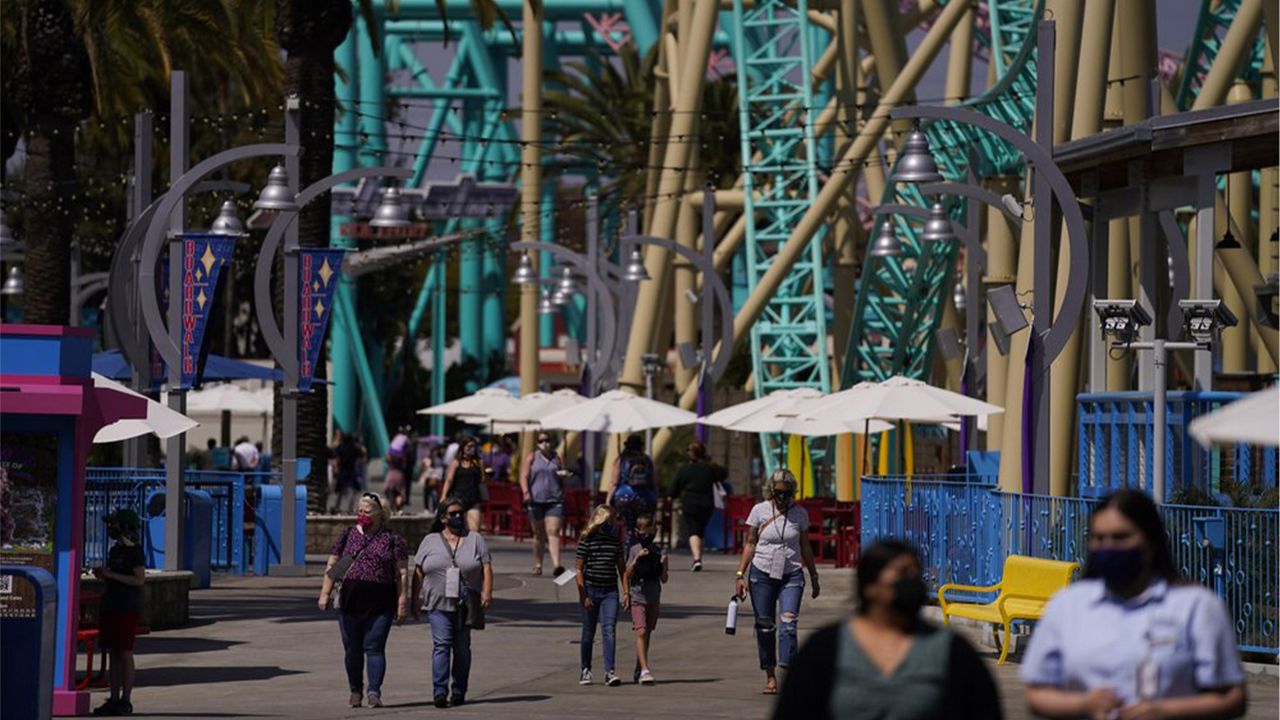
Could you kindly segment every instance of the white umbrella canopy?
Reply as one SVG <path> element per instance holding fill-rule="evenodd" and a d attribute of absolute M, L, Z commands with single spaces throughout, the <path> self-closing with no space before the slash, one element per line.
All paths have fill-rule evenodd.
<path fill-rule="evenodd" d="M 849 423 L 863 422 L 869 419 L 937 422 L 959 416 L 981 416 L 1005 412 L 1000 407 L 902 376 L 896 376 L 879 383 L 863 382 L 810 405 L 806 416 L 818 420 L 831 420 Z"/>
<path fill-rule="evenodd" d="M 881 432 L 892 428 L 891 424 L 876 420 L 866 423 L 849 423 L 835 420 L 815 419 L 808 416 L 809 409 L 827 397 L 819 391 L 809 388 L 774 391 L 766 396 L 725 408 L 700 419 L 700 423 L 740 432 L 769 433 L 782 433 L 807 437 L 819 437 L 850 433 Z"/>
<path fill-rule="evenodd" d="M 209 386 L 199 391 L 187 393 L 187 412 L 194 414 L 229 412 L 233 414 L 254 415 L 269 415 L 273 412 L 272 402 L 264 402 L 263 396 L 230 383 Z"/>
<path fill-rule="evenodd" d="M 711 413 L 697 420 L 701 424 L 729 429 L 738 429 L 735 424 L 752 416 L 773 411 L 789 409 L 799 400 L 813 400 L 825 397 L 820 391 L 810 388 L 797 388 L 791 389 L 777 390 L 761 397 L 726 407 Z"/>
<path fill-rule="evenodd" d="M 92 373 L 95 388 L 106 388 L 132 396 L 145 398 L 147 402 L 147 417 L 143 419 L 123 419 L 103 427 L 94 435 L 93 444 L 116 442 L 152 433 L 161 438 L 167 438 L 192 429 L 200 425 L 196 421 L 101 375 Z"/>
<path fill-rule="evenodd" d="M 1189 432 L 1196 441 L 1205 446 L 1215 443 L 1246 443 L 1267 446 L 1280 446 L 1280 384 L 1232 402 L 1217 410 L 1194 419 L 1189 426 Z"/>
<path fill-rule="evenodd" d="M 612 390 L 590 400 L 551 414 L 542 419 L 541 427 L 547 429 L 617 433 L 636 432 L 651 429 L 691 424 L 697 421 L 696 414 L 668 404 L 641 397 L 619 390 Z"/>
<path fill-rule="evenodd" d="M 499 388 L 484 388 L 471 395 L 434 406 L 418 410 L 416 414 L 450 416 L 483 419 L 486 423 L 493 414 L 511 408 L 518 400 L 507 390 Z"/>
<path fill-rule="evenodd" d="M 572 389 L 562 389 L 550 393 L 536 392 L 520 397 L 507 409 L 489 415 L 488 420 L 494 422 L 495 426 L 503 425 L 538 426 L 544 418 L 554 413 L 577 406 L 589 400 Z"/>

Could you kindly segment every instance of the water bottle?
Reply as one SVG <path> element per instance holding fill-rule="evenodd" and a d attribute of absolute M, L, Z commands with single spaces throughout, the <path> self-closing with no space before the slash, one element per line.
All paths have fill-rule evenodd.
<path fill-rule="evenodd" d="M 736 634 L 736 623 L 739 599 L 735 593 L 731 598 L 728 604 L 727 609 L 725 627 L 725 634 L 732 635 Z"/>

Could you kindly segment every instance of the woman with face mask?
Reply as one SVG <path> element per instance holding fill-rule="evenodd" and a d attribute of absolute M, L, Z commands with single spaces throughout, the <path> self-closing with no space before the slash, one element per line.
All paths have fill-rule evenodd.
<path fill-rule="evenodd" d="M 468 530 L 463 503 L 455 498 L 448 498 L 440 504 L 441 509 L 432 532 L 423 539 L 415 556 L 415 576 L 412 608 L 416 619 L 420 611 L 426 612 L 432 635 L 432 674 L 434 705 L 438 708 L 465 705 L 471 665 L 470 623 L 464 615 L 468 595 L 479 594 L 481 608 L 487 610 L 491 606 L 493 577 L 490 552 L 480 532 Z"/>
<path fill-rule="evenodd" d="M 1153 718 L 1237 718 L 1246 710 L 1245 681 L 1232 624 L 1221 600 L 1205 587 L 1180 581 L 1157 507 L 1148 496 L 1135 490 L 1121 490 L 1105 498 L 1091 513 L 1085 578 L 1054 595 L 1034 631 L 1019 675 L 1029 685 L 1026 696 L 1031 710 L 1042 717 L 1134 720 Z"/>
<path fill-rule="evenodd" d="M 385 528 L 391 511 L 388 502 L 376 493 L 365 493 L 357 505 L 356 526 L 347 528 L 335 542 L 329 555 L 318 603 L 321 610 L 326 609 L 335 600 L 343 645 L 350 693 L 350 707 L 360 707 L 363 700 L 365 667 L 367 662 L 367 699 L 369 707 L 382 707 L 381 688 L 386 670 L 385 647 L 392 623 L 403 624 L 408 606 L 407 546 L 401 535 Z M 335 583 L 340 585 L 336 599 L 333 595 Z M 341 560 L 346 569 L 336 570 Z"/>
<path fill-rule="evenodd" d="M 959 636 L 922 620 L 919 612 L 927 597 L 919 560 L 912 546 L 896 541 L 878 541 L 862 554 L 856 570 L 857 609 L 851 618 L 817 630 L 801 648 L 787 676 L 773 716 L 774 720 L 827 718 L 893 720 L 932 720 L 940 717 L 956 720 L 999 720 L 1002 714 L 994 680 L 973 648 Z"/>
<path fill-rule="evenodd" d="M 788 469 L 778 469 L 771 475 L 766 486 L 770 497 L 752 508 L 747 520 L 747 536 L 736 577 L 735 594 L 740 598 L 746 596 L 749 589 L 754 614 L 760 666 L 767 676 L 763 694 L 777 694 L 776 667 L 788 668 L 797 645 L 797 623 L 805 583 L 802 566 L 808 569 L 814 599 L 820 594 L 819 580 L 807 532 L 808 515 L 804 508 L 795 505 L 796 479 Z"/>
<path fill-rule="evenodd" d="M 483 484 L 489 471 L 484 465 L 477 440 L 473 438 L 465 438 L 456 457 L 446 470 L 444 481 L 440 491 L 440 497 L 452 497 L 463 504 L 467 527 L 470 531 L 479 533 L 481 526 L 483 494 Z"/>
<path fill-rule="evenodd" d="M 560 534 L 564 515 L 564 501 L 563 480 L 567 473 L 560 458 L 554 448 L 553 435 L 544 431 L 537 434 L 535 450 L 527 455 L 521 465 L 519 481 L 524 501 L 528 508 L 533 534 L 533 575 L 542 576 L 543 558 L 549 548 L 553 569 L 553 576 L 558 577 L 566 571 L 561 562 Z"/>

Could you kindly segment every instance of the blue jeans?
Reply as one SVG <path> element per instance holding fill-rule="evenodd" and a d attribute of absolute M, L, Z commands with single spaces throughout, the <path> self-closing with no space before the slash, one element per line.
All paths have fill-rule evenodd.
<path fill-rule="evenodd" d="M 432 635 L 432 675 L 434 696 L 448 695 L 451 671 L 454 697 L 467 694 L 471 658 L 471 629 L 460 624 L 458 611 L 449 612 L 434 610 L 427 613 Z"/>
<path fill-rule="evenodd" d="M 367 617 L 338 613 L 338 620 L 345 652 L 344 661 L 351 693 L 363 694 L 363 676 L 367 662 L 368 694 L 380 694 L 386 669 L 385 650 L 387 639 L 395 616 L 391 613 Z"/>
<path fill-rule="evenodd" d="M 799 568 L 775 580 L 752 564 L 749 574 L 749 585 L 755 619 L 756 638 L 761 669 L 768 671 L 779 665 L 785 668 L 789 665 L 797 647 L 797 621 L 805 583 L 803 572 Z M 776 621 L 780 611 L 781 622 Z"/>
<path fill-rule="evenodd" d="M 617 588 L 596 587 L 589 584 L 585 586 L 587 596 L 593 601 L 590 609 L 582 608 L 582 630 L 580 650 L 581 668 L 591 669 L 593 647 L 597 622 L 601 625 L 603 640 L 603 654 L 606 674 L 615 670 L 615 632 L 619 606 L 619 594 Z"/>

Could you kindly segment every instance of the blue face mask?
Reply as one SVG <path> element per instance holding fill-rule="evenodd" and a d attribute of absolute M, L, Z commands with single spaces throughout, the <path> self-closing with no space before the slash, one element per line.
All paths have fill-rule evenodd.
<path fill-rule="evenodd" d="M 1086 567 L 1086 576 L 1103 580 L 1108 590 L 1114 593 L 1120 593 L 1132 587 L 1144 573 L 1146 563 L 1142 546 L 1126 549 L 1101 549 L 1090 552 Z"/>
<path fill-rule="evenodd" d="M 451 516 L 446 518 L 445 523 L 448 528 L 455 533 L 462 533 L 466 528 L 466 520 L 464 516 Z"/>

